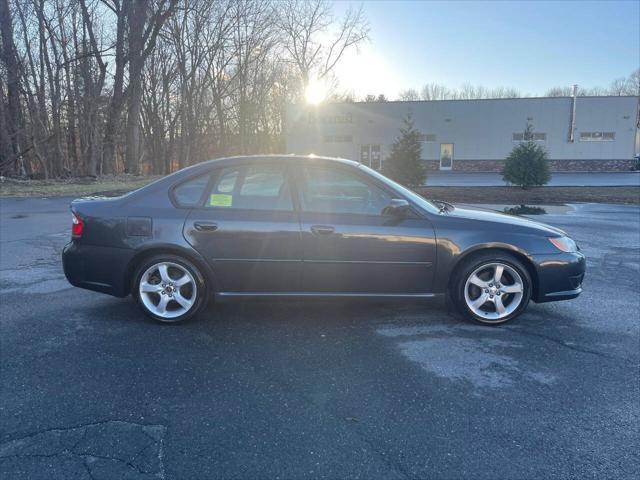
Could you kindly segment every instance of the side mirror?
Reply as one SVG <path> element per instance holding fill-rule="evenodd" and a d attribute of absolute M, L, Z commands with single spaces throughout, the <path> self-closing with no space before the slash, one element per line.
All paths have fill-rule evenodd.
<path fill-rule="evenodd" d="M 392 199 L 389 205 L 383 209 L 382 214 L 388 216 L 397 216 L 395 217 L 404 216 L 410 210 L 410 206 L 407 200 L 401 199 Z"/>

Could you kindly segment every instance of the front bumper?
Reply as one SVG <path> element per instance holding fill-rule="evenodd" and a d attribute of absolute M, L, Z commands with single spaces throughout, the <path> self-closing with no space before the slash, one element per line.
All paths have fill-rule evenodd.
<path fill-rule="evenodd" d="M 566 253 L 542 255 L 535 255 L 533 259 L 536 266 L 537 280 L 537 288 L 534 293 L 533 300 L 539 303 L 572 299 L 580 295 L 582 291 L 582 285 L 586 269 L 586 259 L 584 255 L 578 251 L 574 253 Z"/>
<path fill-rule="evenodd" d="M 108 294 L 119 297 L 125 297 L 129 292 L 129 286 L 127 282 L 127 270 L 132 254 L 129 250 L 109 247 L 85 245 L 72 241 L 65 246 L 62 253 L 62 262 L 65 275 L 70 284 L 77 287 Z"/>

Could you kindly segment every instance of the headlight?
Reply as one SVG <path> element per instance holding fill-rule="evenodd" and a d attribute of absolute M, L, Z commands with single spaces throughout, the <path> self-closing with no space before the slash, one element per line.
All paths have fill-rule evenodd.
<path fill-rule="evenodd" d="M 564 236 L 562 237 L 549 238 L 549 241 L 556 247 L 563 252 L 571 253 L 578 251 L 577 243 L 569 237 Z"/>

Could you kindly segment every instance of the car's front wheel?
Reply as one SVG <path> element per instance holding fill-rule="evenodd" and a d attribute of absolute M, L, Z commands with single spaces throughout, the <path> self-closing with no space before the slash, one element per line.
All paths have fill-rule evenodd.
<path fill-rule="evenodd" d="M 154 256 L 142 262 L 137 268 L 133 278 L 132 292 L 138 304 L 146 315 L 158 321 L 165 323 L 175 323 L 183 321 L 195 315 L 206 303 L 207 293 L 204 278 L 198 268 L 191 262 L 179 256 L 166 254 Z"/>
<path fill-rule="evenodd" d="M 530 275 L 524 265 L 511 255 L 497 252 L 487 252 L 473 257 L 464 264 L 456 280 L 453 293 L 458 308 L 465 317 L 484 324 L 498 324 L 506 322 L 514 318 L 524 311 L 531 297 L 532 284 Z"/>

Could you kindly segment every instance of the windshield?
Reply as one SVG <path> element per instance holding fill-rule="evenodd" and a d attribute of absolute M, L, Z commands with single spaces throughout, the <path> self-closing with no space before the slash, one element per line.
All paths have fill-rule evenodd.
<path fill-rule="evenodd" d="M 417 205 L 431 213 L 438 214 L 441 210 L 424 198 L 413 191 L 392 180 L 376 171 L 364 165 L 360 164 L 359 167 L 367 171 L 367 172 L 395 190 L 398 191 L 408 198 Z"/>

